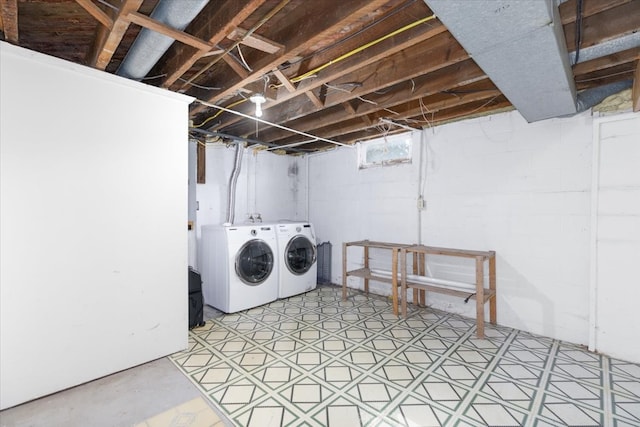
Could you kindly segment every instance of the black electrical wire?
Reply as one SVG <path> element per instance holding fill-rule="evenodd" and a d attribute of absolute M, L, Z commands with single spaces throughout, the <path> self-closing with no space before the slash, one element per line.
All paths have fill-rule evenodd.
<path fill-rule="evenodd" d="M 583 4 L 583 0 L 577 0 L 576 5 L 576 12 L 575 35 L 575 53 L 574 66 L 579 62 L 580 47 L 582 40 L 582 26 Z"/>

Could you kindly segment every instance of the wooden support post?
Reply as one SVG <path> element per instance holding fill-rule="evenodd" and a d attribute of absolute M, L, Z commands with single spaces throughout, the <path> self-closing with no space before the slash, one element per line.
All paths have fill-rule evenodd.
<path fill-rule="evenodd" d="M 497 323 L 497 305 L 496 282 L 496 260 L 495 253 L 489 258 L 489 287 L 493 294 L 493 295 L 489 302 L 490 304 L 490 320 L 491 324 L 496 325 Z"/>
<path fill-rule="evenodd" d="M 413 272 L 414 276 L 419 274 L 418 261 L 419 254 L 415 252 L 413 252 L 412 259 L 413 268 Z M 419 304 L 419 300 L 418 298 L 419 292 L 416 288 L 412 290 L 413 298 L 413 304 L 416 306 L 420 305 Z"/>
<path fill-rule="evenodd" d="M 369 248 L 368 246 L 364 246 L 363 253 L 364 251 L 364 267 L 365 269 L 369 269 Z M 364 290 L 367 295 L 369 292 L 369 279 L 365 277 L 364 282 Z"/>
<path fill-rule="evenodd" d="M 398 274 L 398 253 L 399 249 L 393 247 L 392 252 L 392 299 L 393 309 L 394 315 L 398 316 L 398 280 L 397 282 Z"/>
<path fill-rule="evenodd" d="M 342 247 L 342 267 L 343 265 L 342 272 L 342 300 L 346 302 L 347 296 L 347 245 L 344 241 Z"/>
<path fill-rule="evenodd" d="M 484 338 L 484 257 L 478 256 L 476 259 L 476 300 L 477 334 L 477 338 Z"/>
<path fill-rule="evenodd" d="M 420 253 L 419 256 L 419 274 L 423 276 L 426 276 L 426 254 L 424 253 Z M 419 291 L 419 305 L 423 307 L 426 306 L 426 291 L 422 289 L 420 290 Z"/>
<path fill-rule="evenodd" d="M 406 279 L 407 273 L 406 254 L 406 250 L 402 249 L 400 254 L 401 272 L 401 305 L 402 303 L 401 312 L 403 317 L 406 317 L 407 313 L 407 294 Z M 415 291 L 414 293 L 414 301 L 415 299 Z"/>

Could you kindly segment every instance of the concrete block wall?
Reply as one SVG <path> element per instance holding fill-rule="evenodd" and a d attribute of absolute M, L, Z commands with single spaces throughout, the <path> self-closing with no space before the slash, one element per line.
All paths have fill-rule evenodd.
<path fill-rule="evenodd" d="M 420 240 L 426 245 L 497 251 L 498 291 L 498 318 L 500 324 L 578 343 L 588 343 L 589 228 L 592 132 L 592 119 L 589 114 L 528 124 L 516 111 L 447 125 L 424 131 L 426 161 L 424 166 L 426 210 L 418 212 L 417 205 L 420 171 L 420 134 L 414 134 L 414 160 L 412 164 L 357 170 L 355 149 L 343 148 L 309 157 L 310 220 L 315 224 L 319 240 L 333 242 L 332 281 L 341 284 L 341 244 L 345 241 L 365 239 L 414 243 Z M 473 266 L 448 258 L 432 258 L 430 264 L 433 276 L 473 282 Z M 473 316 L 475 306 L 454 298 L 434 294 L 428 302 L 435 307 Z M 373 283 L 373 290 L 383 294 L 390 294 L 389 286 Z M 357 252 L 353 257 L 352 269 L 362 260 Z M 349 286 L 362 286 L 358 280 L 350 278 Z"/>
<path fill-rule="evenodd" d="M 306 219 L 306 161 L 301 157 L 280 156 L 273 153 L 244 148 L 241 170 L 237 183 L 234 223 L 245 223 L 251 214 L 260 213 L 264 222 L 282 219 Z M 198 206 L 197 219 L 198 227 L 208 224 L 221 224 L 225 221 L 227 209 L 227 195 L 229 180 L 233 167 L 235 155 L 235 147 L 221 144 L 209 144 L 206 151 L 206 184 L 197 184 L 197 195 Z"/>

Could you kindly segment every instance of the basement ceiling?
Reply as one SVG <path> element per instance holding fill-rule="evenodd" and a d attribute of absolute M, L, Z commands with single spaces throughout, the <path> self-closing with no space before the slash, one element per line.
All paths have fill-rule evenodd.
<path fill-rule="evenodd" d="M 428 6 L 428 0 L 0 0 L 0 30 L 4 40 L 16 45 L 195 97 L 190 112 L 192 136 L 201 139 L 243 139 L 290 153 L 311 152 L 447 122 L 514 108 L 527 94 L 513 92 L 520 78 L 538 104 L 547 85 L 548 73 L 524 67 L 510 67 L 509 52 L 500 51 L 501 64 L 482 63 L 479 51 L 477 64 L 462 45 L 470 49 L 481 39 L 491 40 L 487 31 L 495 31 L 497 41 L 505 37 L 497 25 L 475 38 L 464 30 L 473 25 L 474 14 L 482 18 L 503 12 L 527 21 L 527 4 L 538 2 L 551 9 L 551 19 L 556 18 L 557 36 L 540 44 L 555 43 L 556 60 L 551 71 L 558 76 L 564 73 L 570 100 L 590 89 L 606 87 L 615 82 L 635 82 L 632 97 L 635 111 L 639 110 L 640 74 L 640 0 L 567 0 L 558 5 L 551 0 L 473 1 L 473 8 L 451 8 L 439 19 Z M 262 119 L 256 120 L 256 104 L 249 99 L 256 94 L 265 97 Z M 514 51 L 511 64 L 525 60 Z M 436 11 L 442 0 L 431 0 Z M 509 76 L 508 85 L 499 81 L 505 75 Z"/>

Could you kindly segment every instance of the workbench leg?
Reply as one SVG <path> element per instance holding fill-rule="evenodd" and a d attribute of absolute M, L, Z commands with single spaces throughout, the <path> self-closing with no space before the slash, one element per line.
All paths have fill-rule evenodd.
<path fill-rule="evenodd" d="M 418 255 L 415 251 L 412 256 L 412 267 L 413 275 L 417 275 L 419 274 L 418 263 Z M 418 298 L 419 292 L 417 289 L 413 288 L 412 293 L 414 306 L 418 307 L 419 305 L 419 300 Z"/>
<path fill-rule="evenodd" d="M 476 309 L 477 331 L 477 338 L 484 338 L 484 257 L 476 257 Z"/>
<path fill-rule="evenodd" d="M 420 252 L 419 257 L 420 262 L 419 267 L 419 274 L 422 276 L 426 276 L 426 254 Z M 426 307 L 426 291 L 424 290 L 420 290 L 419 293 L 419 305 L 422 307 Z"/>
<path fill-rule="evenodd" d="M 342 300 L 346 302 L 347 296 L 347 247 L 346 243 L 343 243 L 342 248 Z"/>
<path fill-rule="evenodd" d="M 393 309 L 394 315 L 398 316 L 398 280 L 397 282 L 398 276 L 398 250 L 394 249 L 392 251 L 392 297 Z"/>
<path fill-rule="evenodd" d="M 489 287 L 494 292 L 493 296 L 490 300 L 490 320 L 491 324 L 496 325 L 497 323 L 497 303 L 496 280 L 496 260 L 495 255 L 489 258 Z"/>
<path fill-rule="evenodd" d="M 365 269 L 369 269 L 369 248 L 368 246 L 364 246 L 364 267 Z M 369 279 L 365 278 L 364 281 L 364 291 L 367 295 L 369 292 Z"/>
<path fill-rule="evenodd" d="M 406 318 L 407 314 L 407 289 L 406 282 L 407 274 L 406 255 L 406 251 L 403 249 L 400 254 L 401 272 L 401 309 L 402 317 Z M 415 295 L 415 288 L 414 293 Z"/>

